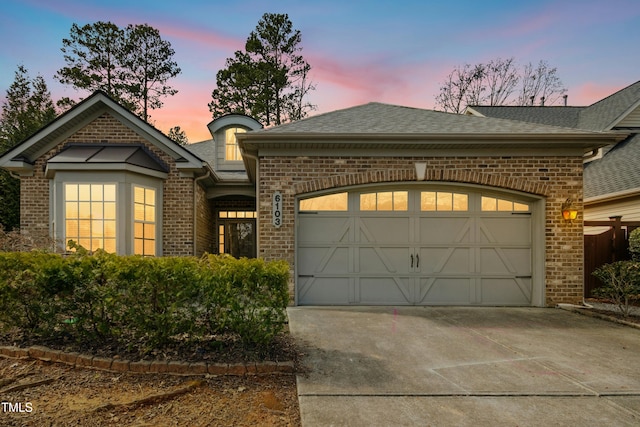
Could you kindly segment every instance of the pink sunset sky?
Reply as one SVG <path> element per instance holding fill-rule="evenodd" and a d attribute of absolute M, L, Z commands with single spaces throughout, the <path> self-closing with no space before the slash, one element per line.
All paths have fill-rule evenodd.
<path fill-rule="evenodd" d="M 302 34 L 302 54 L 312 67 L 311 78 L 317 88 L 308 98 L 317 108 L 312 115 L 374 101 L 430 109 L 435 107 L 435 97 L 446 76 L 455 66 L 512 57 L 520 64 L 545 60 L 555 68 L 568 91 L 570 105 L 588 105 L 640 79 L 640 58 L 637 54 L 640 37 L 640 3 L 635 0 L 545 0 L 530 2 L 461 0 L 456 2 L 424 1 L 341 1 L 305 2 L 290 0 L 271 2 L 262 0 L 225 2 L 215 0 L 174 2 L 163 1 L 27 0 L 4 0 L 0 23 L 0 103 L 4 98 L 19 64 L 25 65 L 32 78 L 39 74 L 44 77 L 55 100 L 67 96 L 77 99 L 87 96 L 57 82 L 52 76 L 65 65 L 60 48 L 73 23 L 81 25 L 98 21 L 110 21 L 120 26 L 146 23 L 158 29 L 164 39 L 171 43 L 182 73 L 170 82 L 179 94 L 164 99 L 164 108 L 150 112 L 152 123 L 164 132 L 177 125 L 186 132 L 191 143 L 210 138 L 206 125 L 212 118 L 207 106 L 215 85 L 215 76 L 235 50 L 243 49 L 245 40 L 264 13 L 287 13 L 293 24 Z"/>

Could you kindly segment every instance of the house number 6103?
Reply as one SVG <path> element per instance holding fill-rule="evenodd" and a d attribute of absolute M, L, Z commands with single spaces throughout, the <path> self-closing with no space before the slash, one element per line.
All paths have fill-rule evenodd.
<path fill-rule="evenodd" d="M 278 229 L 282 224 L 282 194 L 278 191 L 273 192 L 273 210 L 272 208 L 273 216 L 273 225 Z"/>

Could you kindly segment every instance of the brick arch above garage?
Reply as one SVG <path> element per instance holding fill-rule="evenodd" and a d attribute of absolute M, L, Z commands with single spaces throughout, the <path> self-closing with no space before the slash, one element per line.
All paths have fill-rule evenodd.
<path fill-rule="evenodd" d="M 425 181 L 446 182 L 452 182 L 482 185 L 505 189 L 514 190 L 541 196 L 548 196 L 550 192 L 549 185 L 543 181 L 536 181 L 529 178 L 524 178 L 494 174 L 462 169 L 432 169 L 426 170 Z M 381 183 L 415 181 L 417 177 L 415 169 L 376 169 L 363 172 L 326 176 L 294 184 L 294 194 L 301 194 L 348 186 Z"/>

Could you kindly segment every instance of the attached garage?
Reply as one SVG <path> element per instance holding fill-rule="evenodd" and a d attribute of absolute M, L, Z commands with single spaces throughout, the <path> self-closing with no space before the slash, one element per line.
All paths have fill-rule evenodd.
<path fill-rule="evenodd" d="M 257 207 L 257 256 L 268 260 L 283 259 L 289 262 L 291 303 L 301 305 L 407 305 L 552 306 L 558 303 L 581 303 L 583 296 L 582 169 L 584 153 L 622 138 L 613 132 L 592 132 L 509 120 L 459 115 L 376 103 L 372 103 L 312 117 L 267 129 L 237 135 L 250 181 L 256 183 Z M 562 219 L 561 208 L 569 200 L 580 212 L 576 221 Z"/>
<path fill-rule="evenodd" d="M 522 305 L 529 306 L 540 292 L 533 285 L 533 236 L 536 200 L 530 197 L 465 186 L 422 185 L 370 187 L 299 199 L 297 215 L 297 251 L 296 292 L 298 304 L 327 305 Z"/>

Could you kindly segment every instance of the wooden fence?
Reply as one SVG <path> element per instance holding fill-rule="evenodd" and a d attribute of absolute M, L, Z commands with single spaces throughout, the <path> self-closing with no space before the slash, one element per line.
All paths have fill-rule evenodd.
<path fill-rule="evenodd" d="M 592 291 L 603 284 L 591 274 L 599 267 L 605 264 L 617 261 L 630 259 L 628 251 L 628 241 L 629 233 L 635 229 L 640 227 L 640 221 L 622 221 L 622 216 L 614 216 L 608 221 L 584 221 L 584 227 L 610 227 L 608 231 L 597 235 L 584 235 L 584 298 L 592 297 Z"/>

